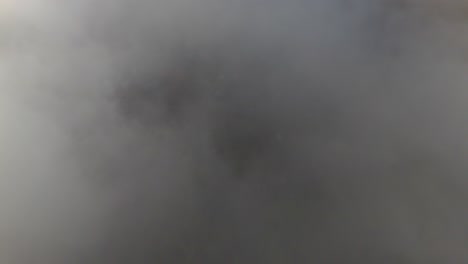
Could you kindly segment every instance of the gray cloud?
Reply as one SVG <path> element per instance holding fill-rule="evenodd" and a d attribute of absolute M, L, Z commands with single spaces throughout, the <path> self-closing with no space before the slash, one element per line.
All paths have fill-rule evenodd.
<path fill-rule="evenodd" d="M 465 261 L 467 211 L 465 207 L 467 165 L 466 75 L 464 19 L 460 14 L 464 1 L 339 1 L 313 0 L 271 1 L 169 0 L 149 1 L 41 1 L 3 1 L 0 16 L 1 51 L 0 70 L 0 194 L 0 261 L 5 264 L 64 263 L 452 263 Z"/>

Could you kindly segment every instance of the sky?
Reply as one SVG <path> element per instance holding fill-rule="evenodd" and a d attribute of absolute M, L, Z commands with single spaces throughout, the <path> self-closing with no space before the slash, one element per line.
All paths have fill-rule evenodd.
<path fill-rule="evenodd" d="M 466 115 L 468 95 L 466 1 L 318 0 L 156 0 L 110 1 L 0 0 L 0 256 L 1 264 L 214 263 L 462 263 L 467 261 L 467 193 L 468 121 Z"/>

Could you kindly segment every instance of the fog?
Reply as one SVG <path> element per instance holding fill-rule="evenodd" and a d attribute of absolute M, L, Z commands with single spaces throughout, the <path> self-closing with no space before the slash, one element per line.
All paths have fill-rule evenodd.
<path fill-rule="evenodd" d="M 468 193 L 467 51 L 468 1 L 373 0 L 155 0 L 112 1 L 0 0 L 0 260 L 1 264 L 254 263 L 459 263 L 468 262 L 468 210 L 465 203 Z"/>

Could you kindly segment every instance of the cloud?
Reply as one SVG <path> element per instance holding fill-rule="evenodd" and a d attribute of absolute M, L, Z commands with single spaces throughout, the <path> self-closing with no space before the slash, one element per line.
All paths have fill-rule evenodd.
<path fill-rule="evenodd" d="M 0 83 L 0 261 L 5 264 L 52 263 L 360 263 L 451 263 L 466 260 L 464 231 L 468 211 L 464 209 L 467 144 L 466 99 L 466 72 L 464 18 L 442 10 L 462 9 L 463 1 L 338 1 L 314 0 L 270 1 L 174 0 L 143 1 L 2 1 L 0 19 Z"/>

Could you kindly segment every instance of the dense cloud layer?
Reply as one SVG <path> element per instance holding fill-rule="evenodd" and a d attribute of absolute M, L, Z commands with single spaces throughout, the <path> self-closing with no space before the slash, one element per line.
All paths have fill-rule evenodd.
<path fill-rule="evenodd" d="M 105 1 L 4 0 L 0 1 L 0 117 L 0 260 L 1 264 L 140 263 L 461 263 L 466 261 L 468 211 L 465 202 L 468 193 L 467 88 L 465 1 L 277 0 L 211 0 Z"/>

